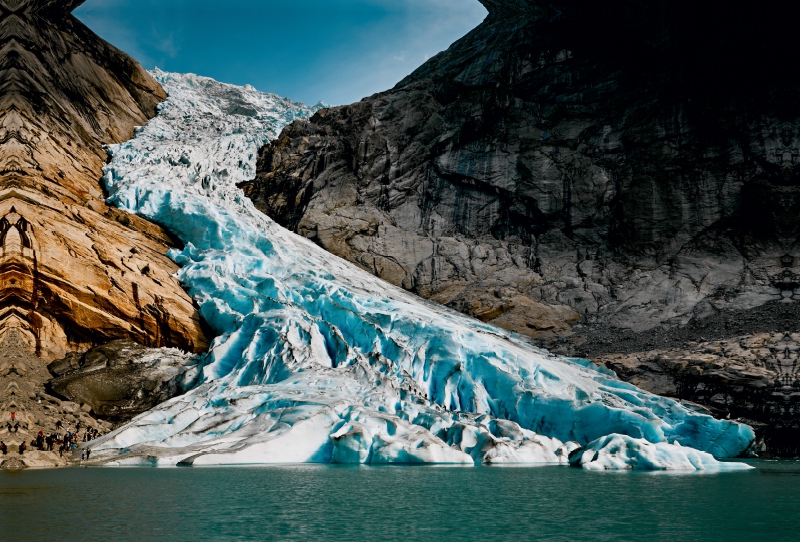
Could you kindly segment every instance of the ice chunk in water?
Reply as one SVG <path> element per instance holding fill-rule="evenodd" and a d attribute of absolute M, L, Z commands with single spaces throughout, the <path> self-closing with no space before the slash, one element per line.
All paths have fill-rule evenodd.
<path fill-rule="evenodd" d="M 574 451 L 570 457 L 570 464 L 589 470 L 664 470 L 687 471 L 747 470 L 753 468 L 743 463 L 720 462 L 708 453 L 684 447 L 677 443 L 671 444 L 665 442 L 651 443 L 642 439 L 635 439 L 625 435 L 613 434 L 601 438 L 589 444 L 584 448 Z"/>

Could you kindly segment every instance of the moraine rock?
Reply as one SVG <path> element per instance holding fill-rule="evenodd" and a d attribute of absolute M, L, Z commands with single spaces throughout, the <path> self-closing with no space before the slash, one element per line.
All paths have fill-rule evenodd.
<path fill-rule="evenodd" d="M 626 381 L 659 394 L 706 406 L 717 417 L 744 420 L 757 430 L 758 442 L 755 450 L 765 456 L 796 457 L 800 451 L 800 333 L 765 333 L 716 341 L 690 343 L 681 347 L 623 354 L 606 354 L 596 360 Z"/>
<path fill-rule="evenodd" d="M 9 448 L 10 454 L 0 457 L 0 469 L 9 469 L 65 466 L 70 458 L 68 454 L 62 456 L 56 451 L 39 451 L 30 446 L 23 456 L 16 455 L 21 442 L 29 443 L 37 437 L 39 430 L 46 434 L 63 433 L 68 428 L 74 431 L 79 421 L 83 430 L 89 427 L 97 428 L 102 436 L 112 428 L 112 424 L 94 417 L 86 406 L 63 400 L 49 392 L 46 385 L 52 379 L 45 362 L 30 351 L 26 338 L 19 329 L 10 329 L 0 337 L 0 421 L 0 438 Z M 11 431 L 8 426 L 12 412 L 15 416 L 15 423 L 20 425 Z"/>

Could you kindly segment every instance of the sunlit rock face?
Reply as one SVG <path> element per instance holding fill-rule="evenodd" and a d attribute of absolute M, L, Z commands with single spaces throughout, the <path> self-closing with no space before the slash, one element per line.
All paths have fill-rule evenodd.
<path fill-rule="evenodd" d="M 156 112 L 156 106 L 166 97 L 162 89 L 134 60 L 101 40 L 70 14 L 82 1 L 31 0 L 0 0 L 0 338 L 13 328 L 35 353 L 47 361 L 115 339 L 131 339 L 147 346 L 175 346 L 196 352 L 208 346 L 195 308 L 173 275 L 178 268 L 165 256 L 172 243 L 164 230 L 135 216 L 106 206 L 99 180 L 106 157 L 103 145 L 125 141 Z"/>
<path fill-rule="evenodd" d="M 661 340 L 681 345 L 680 329 L 691 322 L 724 322 L 743 334 L 773 330 L 773 323 L 758 317 L 742 326 L 742 313 L 800 300 L 800 220 L 800 119 L 798 74 L 788 63 L 798 48 L 789 22 L 795 19 L 746 2 L 608 2 L 483 0 L 490 13 L 482 25 L 388 91 L 352 105 L 320 111 L 310 122 L 295 122 L 261 154 L 258 179 L 242 186 L 262 211 L 334 253 L 391 282 L 492 323 L 534 337 L 553 350 L 582 355 L 613 351 L 623 340 L 628 350 L 659 328 Z M 788 325 L 797 325 L 799 311 L 792 309 Z"/>

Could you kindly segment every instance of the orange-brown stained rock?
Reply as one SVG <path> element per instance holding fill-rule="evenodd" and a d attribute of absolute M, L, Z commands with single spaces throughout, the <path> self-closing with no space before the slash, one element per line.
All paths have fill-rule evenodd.
<path fill-rule="evenodd" d="M 157 106 L 165 97 L 164 91 L 139 64 L 92 33 L 69 13 L 83 1 L 75 0 L 0 0 L 0 339 L 11 329 L 18 329 L 38 355 L 48 360 L 115 339 L 127 338 L 148 346 L 174 346 L 197 352 L 208 347 L 195 306 L 173 276 L 178 267 L 165 256 L 172 240 L 163 229 L 142 219 L 106 205 L 100 181 L 106 154 L 102 146 L 131 139 L 135 129 L 155 115 Z"/>

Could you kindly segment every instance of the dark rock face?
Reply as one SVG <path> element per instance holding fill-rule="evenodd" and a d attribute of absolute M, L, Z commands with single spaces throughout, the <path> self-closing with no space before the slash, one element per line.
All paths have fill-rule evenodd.
<path fill-rule="evenodd" d="M 116 422 L 127 421 L 165 401 L 185 392 L 197 375 L 198 362 L 196 357 L 174 349 L 158 349 L 148 348 L 126 340 L 119 340 L 92 349 L 81 355 L 76 353 L 51 363 L 48 368 L 54 377 L 48 385 L 58 395 L 74 403 L 89 405 L 94 415 L 100 419 Z"/>
<path fill-rule="evenodd" d="M 645 3 L 514 0 L 482 0 L 491 13 L 482 25 L 393 88 L 349 106 L 320 111 L 310 122 L 296 122 L 260 154 L 258 178 L 242 187 L 258 206 L 278 222 L 393 283 L 487 321 L 527 335 L 554 351 L 591 357 L 646 349 L 637 339 L 665 341 L 648 349 L 700 341 L 709 328 L 720 338 L 797 329 L 800 294 L 800 77 L 786 62 L 798 48 L 789 16 L 780 16 L 754 3 L 660 0 Z M 763 320 L 775 308 L 782 317 Z"/>
<path fill-rule="evenodd" d="M 800 282 L 797 209 L 800 204 L 800 117 L 794 71 L 776 69 L 766 50 L 782 45 L 766 35 L 760 19 L 748 20 L 752 7 L 733 17 L 722 4 L 684 24 L 684 3 L 663 1 L 640 7 L 621 2 L 604 3 L 602 11 L 568 2 L 546 4 L 518 2 L 506 11 L 499 2 L 486 3 L 492 12 L 480 27 L 392 89 L 353 105 L 319 112 L 309 123 L 297 122 L 261 154 L 259 178 L 243 187 L 257 205 L 276 220 L 385 279 L 489 321 L 540 338 L 569 336 L 577 320 L 642 331 L 661 325 L 674 326 L 721 311 L 755 307 L 771 300 L 792 299 Z M 712 13 L 723 18 L 696 36 Z"/>
<path fill-rule="evenodd" d="M 744 420 L 755 428 L 759 439 L 756 450 L 762 453 L 779 457 L 796 457 L 800 448 L 800 367 L 797 360 L 800 355 L 800 333 L 760 334 L 714 342 L 692 343 L 677 349 L 602 356 L 597 361 L 635 385 L 663 394 L 704 405 L 719 417 L 730 417 Z"/>

